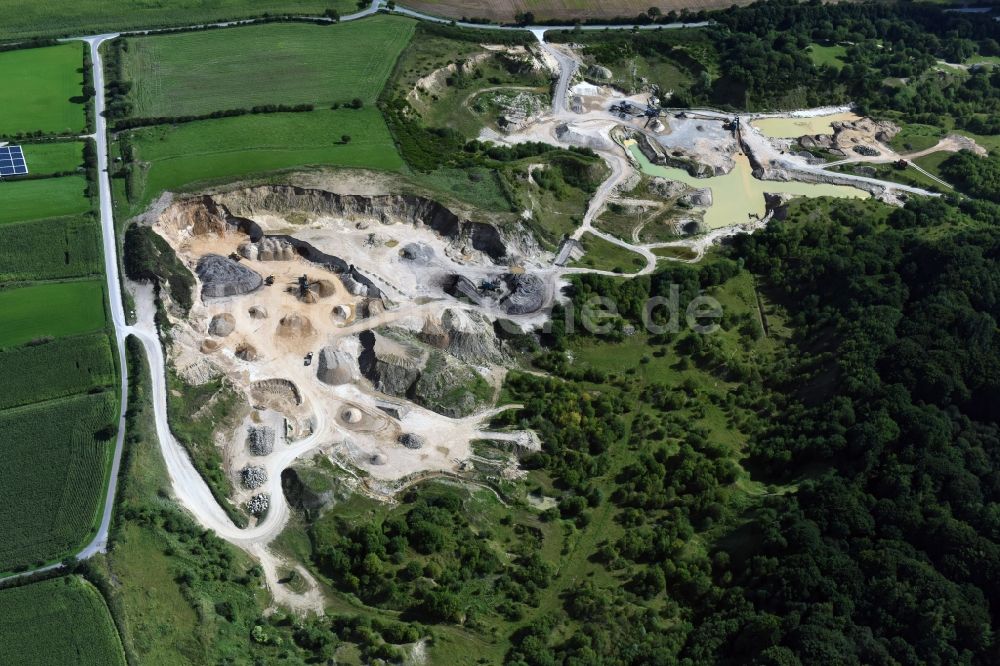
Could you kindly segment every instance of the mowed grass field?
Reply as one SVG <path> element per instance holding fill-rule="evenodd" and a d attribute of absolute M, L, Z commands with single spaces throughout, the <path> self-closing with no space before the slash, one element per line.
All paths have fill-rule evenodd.
<path fill-rule="evenodd" d="M 87 276 L 99 273 L 103 270 L 99 223 L 92 215 L 82 215 L 0 225 L 0 282 L 40 280 Z"/>
<path fill-rule="evenodd" d="M 0 225 L 17 222 L 84 213 L 91 209 L 91 202 L 86 195 L 87 185 L 86 178 L 82 174 L 48 179 L 0 181 Z"/>
<path fill-rule="evenodd" d="M 51 666 L 57 664 L 80 666 L 124 666 L 125 660 L 122 645 L 105 600 L 94 586 L 78 576 L 68 576 L 23 586 L 0 590 L 0 663 L 21 666 Z"/>
<path fill-rule="evenodd" d="M 0 0 L 0 39 L 6 39 L 44 36 L 86 35 L 118 30 L 171 26 L 183 26 L 226 19 L 254 17 L 267 13 L 292 13 L 298 15 L 322 15 L 327 8 L 334 8 L 343 15 L 357 11 L 357 3 L 353 0 L 173 0 L 169 2 L 151 2 L 147 0 L 48 0 L 42 2 L 25 2 L 21 0 Z"/>
<path fill-rule="evenodd" d="M 15 346 L 43 337 L 57 337 L 86 333 L 101 330 L 105 325 L 104 290 L 102 281 L 97 279 L 71 282 L 52 282 L 23 287 L 0 290 L 0 350 Z M 0 435 L 0 443 L 6 440 Z"/>
<path fill-rule="evenodd" d="M 807 47 L 807 51 L 811 60 L 816 66 L 829 65 L 838 69 L 842 68 L 845 63 L 846 53 L 846 47 L 839 45 L 834 45 L 826 46 L 814 43 Z"/>
<path fill-rule="evenodd" d="M 108 391 L 94 394 L 85 394 L 33 405 L 0 411 L 0 441 L 3 445 L 4 465 L 0 472 L 0 522 L 4 530 L 4 538 L 0 542 L 0 572 L 35 566 L 62 557 L 79 549 L 92 532 L 98 508 L 106 490 L 105 483 L 110 455 L 113 451 L 117 408 L 116 391 Z"/>
<path fill-rule="evenodd" d="M 83 165 L 83 142 L 73 141 L 62 141 L 58 142 L 21 144 L 30 175 L 48 175 L 75 170 Z"/>
<path fill-rule="evenodd" d="M 244 108 L 267 104 L 312 104 L 327 106 L 360 98 L 367 104 L 374 103 L 401 52 L 413 35 L 415 20 L 380 15 L 353 22 L 327 26 L 307 24 L 269 24 L 129 39 L 125 77 L 134 84 L 130 95 L 136 117 L 197 115 L 225 109 Z"/>
<path fill-rule="evenodd" d="M 49 47 L 0 52 L 0 136 L 39 131 L 51 134 L 82 134 L 86 124 L 85 106 L 70 99 L 82 96 L 84 46 L 81 41 Z M 0 8 L 1 23 L 6 23 L 9 18 L 31 3 L 17 3 L 18 9 Z"/>
<path fill-rule="evenodd" d="M 133 202 L 143 206 L 162 191 L 179 189 L 191 184 L 236 178 L 288 168 L 315 165 L 328 165 L 393 170 L 401 169 L 403 164 L 381 114 L 374 108 L 322 110 L 307 113 L 263 114 L 194 122 L 173 126 L 157 126 L 133 131 L 132 136 L 139 166 L 131 189 Z M 346 145 L 340 141 L 345 133 L 352 138 Z"/>

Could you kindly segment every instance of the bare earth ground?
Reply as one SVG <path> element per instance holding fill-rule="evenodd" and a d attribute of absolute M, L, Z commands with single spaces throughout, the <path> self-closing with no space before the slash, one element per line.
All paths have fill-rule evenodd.
<path fill-rule="evenodd" d="M 417 1 L 406 2 L 407 7 L 432 14 L 455 18 L 486 18 L 494 21 L 513 22 L 517 13 L 532 12 L 538 20 L 561 19 L 571 22 L 577 19 L 581 20 L 602 18 L 633 17 L 645 12 L 651 7 L 658 7 L 664 15 L 672 10 L 680 12 L 685 9 L 692 12 L 726 8 L 736 5 L 749 5 L 750 0 L 629 0 L 620 0 L 616 2 L 594 2 L 590 0 L 491 0 L 487 2 L 472 2 L 468 0 Z"/>

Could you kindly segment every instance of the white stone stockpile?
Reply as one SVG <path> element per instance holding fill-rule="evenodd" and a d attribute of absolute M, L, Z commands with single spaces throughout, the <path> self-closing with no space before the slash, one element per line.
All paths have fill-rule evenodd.
<path fill-rule="evenodd" d="M 249 513 L 255 516 L 260 516 L 266 513 L 269 507 L 270 501 L 270 495 L 267 493 L 261 493 L 252 497 L 246 504 L 247 509 Z"/>
<path fill-rule="evenodd" d="M 249 426 L 248 431 L 247 444 L 250 451 L 253 455 L 260 456 L 265 456 L 270 454 L 273 450 L 275 438 L 275 433 L 272 428 L 265 426 Z"/>
<path fill-rule="evenodd" d="M 248 465 L 241 470 L 241 481 L 244 487 L 251 489 L 255 489 L 265 484 L 268 480 L 268 476 L 265 468 L 261 466 L 256 466 Z"/>

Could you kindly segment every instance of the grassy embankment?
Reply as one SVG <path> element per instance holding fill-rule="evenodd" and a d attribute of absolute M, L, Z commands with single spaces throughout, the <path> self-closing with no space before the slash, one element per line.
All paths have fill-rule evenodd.
<path fill-rule="evenodd" d="M 592 234 L 586 233 L 580 240 L 585 252 L 583 257 L 571 265 L 624 274 L 636 272 L 646 265 L 645 259 L 640 255 L 625 248 Z"/>

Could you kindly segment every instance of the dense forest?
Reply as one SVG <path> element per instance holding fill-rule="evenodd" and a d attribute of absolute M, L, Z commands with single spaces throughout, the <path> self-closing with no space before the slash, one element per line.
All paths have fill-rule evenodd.
<path fill-rule="evenodd" d="M 506 398 L 525 406 L 497 417 L 496 425 L 535 429 L 543 449 L 522 459 L 530 488 L 555 499 L 542 511 L 515 502 L 484 512 L 481 501 L 464 492 L 428 484 L 408 492 L 397 507 L 364 515 L 306 516 L 312 569 L 333 587 L 437 637 L 456 627 L 507 643 L 505 662 L 512 665 L 613 664 L 993 664 L 1000 658 L 996 637 L 1000 570 L 1000 342 L 1000 240 L 994 157 L 980 158 L 960 153 L 941 167 L 968 195 L 915 199 L 897 210 L 873 202 L 820 200 L 793 204 L 763 231 L 742 237 L 697 265 L 669 264 L 653 275 L 627 279 L 584 274 L 573 279 L 570 305 L 556 311 L 546 332 L 507 339 L 533 369 L 509 374 Z M 646 335 L 634 330 L 648 298 L 677 292 L 681 304 L 708 293 L 723 300 L 747 283 L 761 294 L 780 333 L 765 339 L 753 309 L 728 305 L 716 334 L 703 335 L 684 329 Z M 599 294 L 618 304 L 609 330 L 597 336 L 579 324 L 587 302 Z"/>
<path fill-rule="evenodd" d="M 670 106 L 709 105 L 745 110 L 784 108 L 791 104 L 814 106 L 854 101 L 864 113 L 898 112 L 905 120 L 939 125 L 949 115 L 958 126 L 986 135 L 1000 131 L 1000 69 L 974 66 L 961 76 L 938 63 L 962 63 L 971 56 L 1000 56 L 1000 23 L 986 16 L 943 12 L 941 7 L 909 3 L 801 3 L 794 0 L 772 0 L 739 8 L 691 17 L 713 21 L 698 40 L 678 31 L 650 31 L 627 35 L 565 31 L 550 38 L 588 44 L 590 53 L 606 64 L 618 64 L 631 53 L 667 58 L 687 74 L 693 83 L 680 88 L 654 80 L 665 90 L 674 90 Z M 814 63 L 807 50 L 811 44 L 845 47 L 841 65 Z"/>
<path fill-rule="evenodd" d="M 656 426 L 631 433 L 643 452 L 616 479 L 617 520 L 628 526 L 626 536 L 599 551 L 610 567 L 631 571 L 617 592 L 585 585 L 564 598 L 563 611 L 522 629 L 515 637 L 509 663 L 988 664 L 999 659 L 995 635 L 1000 599 L 994 584 L 1000 574 L 1000 437 L 996 408 L 1000 401 L 1000 232 L 994 227 L 1000 208 L 984 200 L 916 200 L 896 211 L 840 203 L 821 216 L 793 214 L 752 236 L 739 236 L 726 261 L 655 275 L 649 283 L 586 279 L 577 282 L 576 299 L 595 289 L 626 304 L 657 291 L 656 281 L 675 280 L 687 291 L 725 280 L 736 265 L 756 274 L 764 291 L 786 308 L 792 330 L 786 362 L 768 364 L 752 391 L 736 390 L 734 399 L 754 412 L 744 459 L 735 462 L 701 434 Z M 587 461 L 608 443 L 602 433 L 615 423 L 615 408 L 599 410 L 578 429 L 562 427 L 563 415 L 580 409 L 565 393 L 587 394 L 585 371 L 551 362 L 556 350 L 540 357 L 546 366 L 573 379 L 515 378 L 514 385 L 527 408 L 520 419 L 544 432 L 544 460 L 576 495 L 586 491 Z M 989 197 L 996 162 L 960 154 L 947 167 L 974 193 Z M 737 464 L 782 492 L 768 493 L 743 506 L 727 490 L 738 476 Z M 703 557 L 693 557 L 686 545 L 718 520 L 725 525 Z M 677 396 L 653 390 L 644 397 L 666 415 L 678 407 Z M 570 639 L 553 645 L 558 625 L 573 622 L 584 627 Z M 553 350 L 568 343 L 557 331 Z"/>

